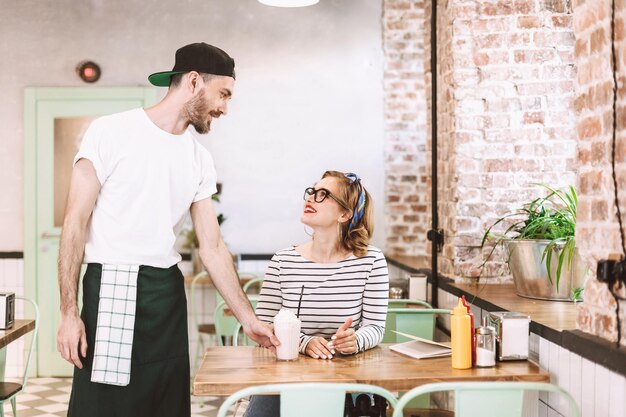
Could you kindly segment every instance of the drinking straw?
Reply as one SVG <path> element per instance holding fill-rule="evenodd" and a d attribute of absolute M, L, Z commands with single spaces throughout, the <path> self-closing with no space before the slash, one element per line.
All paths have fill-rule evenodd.
<path fill-rule="evenodd" d="M 299 318 L 299 316 L 301 305 L 303 293 L 304 288 L 304 284 L 301 288 L 301 291 L 299 300 L 297 310 L 296 316 Z"/>

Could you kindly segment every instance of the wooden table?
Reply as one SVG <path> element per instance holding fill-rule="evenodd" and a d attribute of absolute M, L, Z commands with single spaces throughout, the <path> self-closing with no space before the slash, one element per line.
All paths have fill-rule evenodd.
<path fill-rule="evenodd" d="M 401 355 L 390 350 L 388 345 L 382 345 L 355 356 L 336 357 L 332 360 L 319 360 L 301 355 L 296 362 L 278 362 L 271 351 L 258 347 L 209 347 L 194 379 L 193 386 L 194 395 L 226 396 L 246 387 L 258 385 L 280 383 L 323 382 L 363 383 L 377 385 L 392 391 L 407 391 L 417 386 L 434 382 L 461 381 L 530 381 L 549 382 L 550 374 L 529 361 L 503 362 L 492 368 L 475 368 L 467 370 L 451 369 L 451 357 L 417 360 Z"/>
<path fill-rule="evenodd" d="M 8 344 L 16 340 L 29 332 L 34 330 L 35 326 L 35 320 L 15 320 L 13 327 L 10 329 L 4 330 L 0 330 L 0 381 L 4 381 L 6 358 L 6 348 Z"/>

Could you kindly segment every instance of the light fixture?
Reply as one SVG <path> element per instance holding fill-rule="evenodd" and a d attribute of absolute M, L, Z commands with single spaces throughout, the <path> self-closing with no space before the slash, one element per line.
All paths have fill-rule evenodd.
<path fill-rule="evenodd" d="M 79 76 L 84 82 L 91 83 L 97 82 L 101 75 L 101 70 L 99 66 L 95 62 L 91 61 L 82 61 L 77 64 L 76 70 Z"/>
<path fill-rule="evenodd" d="M 261 3 L 268 6 L 283 7 L 301 7 L 310 6 L 318 3 L 320 0 L 257 0 Z"/>

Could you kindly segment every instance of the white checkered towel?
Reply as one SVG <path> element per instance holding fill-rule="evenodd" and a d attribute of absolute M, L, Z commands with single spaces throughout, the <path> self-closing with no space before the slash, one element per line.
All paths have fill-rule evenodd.
<path fill-rule="evenodd" d="M 139 265 L 117 265 L 103 264 L 102 270 L 94 353 L 91 377 L 91 381 L 106 384 L 122 386 L 128 385 L 130 380 L 131 360 L 136 307 L 137 278 L 139 269 Z"/>

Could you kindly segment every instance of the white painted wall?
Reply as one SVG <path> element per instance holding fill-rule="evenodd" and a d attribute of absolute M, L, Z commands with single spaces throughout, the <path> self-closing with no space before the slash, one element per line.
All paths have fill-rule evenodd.
<path fill-rule="evenodd" d="M 213 153 L 224 190 L 219 210 L 229 217 L 222 230 L 232 252 L 243 253 L 269 253 L 307 238 L 299 221 L 302 189 L 317 180 L 326 169 L 350 170 L 359 173 L 376 201 L 377 234 L 374 244 L 383 245 L 383 112 L 382 97 L 381 0 L 321 0 L 317 6 L 299 9 L 268 8 L 252 0 L 190 0 L 183 2 L 124 0 L 46 1 L 34 0 L 0 1 L 0 173 L 0 251 L 23 250 L 23 91 L 25 86 L 85 86 L 75 74 L 74 67 L 82 59 L 93 59 L 101 65 L 104 74 L 96 86 L 147 85 L 146 77 L 149 73 L 172 68 L 174 51 L 181 45 L 198 41 L 213 43 L 228 51 L 236 60 L 238 78 L 229 116 L 215 122 L 211 133 L 201 140 Z"/>

